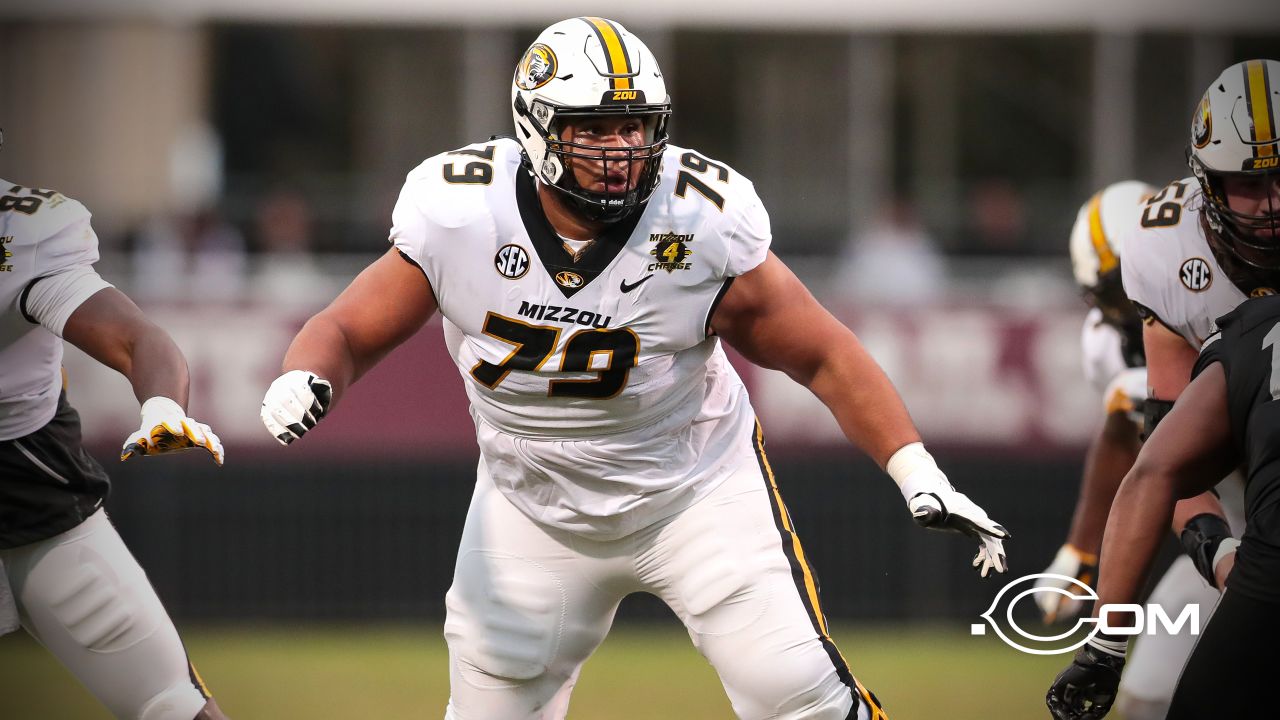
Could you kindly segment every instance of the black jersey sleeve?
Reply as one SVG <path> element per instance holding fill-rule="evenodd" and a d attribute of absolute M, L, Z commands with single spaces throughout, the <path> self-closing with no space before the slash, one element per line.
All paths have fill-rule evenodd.
<path fill-rule="evenodd" d="M 1226 374 L 1229 418 L 1233 441 L 1245 463 L 1247 471 L 1245 494 L 1246 528 L 1229 583 L 1233 591 L 1272 603 L 1280 600 L 1280 525 L 1280 401 L 1280 319 L 1280 295 L 1248 300 L 1218 320 L 1219 333 L 1206 342 L 1194 370 L 1195 376 L 1215 362 L 1221 362 Z"/>
<path fill-rule="evenodd" d="M 1222 364 L 1226 377 L 1229 420 L 1234 443 L 1249 469 L 1251 477 L 1264 467 L 1280 462 L 1280 403 L 1275 402 L 1280 396 L 1280 340 L 1280 296 L 1268 296 L 1247 301 L 1217 320 L 1219 330 L 1207 340 L 1193 369 L 1193 379 L 1215 362 Z M 1253 487 L 1246 494 L 1255 496 L 1259 488 Z"/>

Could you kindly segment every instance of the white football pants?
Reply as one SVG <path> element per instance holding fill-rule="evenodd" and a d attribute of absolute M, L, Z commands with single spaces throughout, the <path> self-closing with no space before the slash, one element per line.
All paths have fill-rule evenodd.
<path fill-rule="evenodd" d="M 1198 638 L 1185 630 L 1173 636 L 1162 630 L 1157 635 L 1142 635 L 1136 640 L 1123 673 L 1116 704 L 1127 720 L 1163 720 L 1167 714 L 1177 682 Z M 1171 618 L 1176 618 L 1188 604 L 1197 604 L 1200 608 L 1200 627 L 1203 632 L 1222 594 L 1206 582 L 1197 571 L 1190 557 L 1180 554 L 1154 588 L 1147 603 L 1159 604 Z M 1214 487 L 1234 537 L 1242 537 L 1245 527 L 1244 476 L 1234 471 Z"/>
<path fill-rule="evenodd" d="M 1155 635 L 1139 635 L 1128 658 L 1122 675 L 1116 706 L 1127 720 L 1163 720 L 1168 711 L 1177 682 L 1198 638 L 1185 628 L 1176 634 L 1167 633 L 1161 628 Z M 1180 554 L 1154 588 L 1147 603 L 1160 605 L 1170 618 L 1177 618 L 1187 605 L 1196 604 L 1200 607 L 1200 631 L 1204 630 L 1221 596 L 1218 590 L 1209 586 L 1196 569 L 1190 557 Z"/>
<path fill-rule="evenodd" d="M 102 509 L 80 525 L 62 534 L 28 545 L 0 551 L 24 628 L 55 656 L 115 717 L 142 720 L 192 720 L 205 704 L 210 695 L 190 665 L 179 636 L 141 567 L 130 553 Z"/>
<path fill-rule="evenodd" d="M 582 664 L 605 638 L 622 598 L 635 591 L 649 592 L 661 598 L 684 623 L 695 646 L 717 671 L 737 716 L 744 719 L 879 720 L 885 717 L 874 697 L 855 680 L 827 632 L 814 578 L 762 453 L 744 441 L 741 466 L 708 497 L 674 517 L 616 541 L 596 541 L 535 523 L 510 504 L 489 478 L 483 459 L 461 542 L 453 584 L 446 597 L 447 617 L 444 630 L 450 651 L 451 693 L 446 720 L 558 720 L 566 716 L 571 692 Z"/>

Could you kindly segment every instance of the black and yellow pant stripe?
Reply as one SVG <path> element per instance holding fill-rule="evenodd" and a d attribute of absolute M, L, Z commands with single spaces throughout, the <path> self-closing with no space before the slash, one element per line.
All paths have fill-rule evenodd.
<path fill-rule="evenodd" d="M 207 686 L 193 664 L 188 657 L 187 665 L 189 677 L 193 685 L 202 696 L 207 700 L 212 698 L 212 693 Z"/>
<path fill-rule="evenodd" d="M 877 698 L 854 677 L 846 661 L 830 636 L 825 616 L 821 608 L 819 595 L 820 585 L 816 574 L 807 560 L 800 540 L 793 527 L 789 513 L 782 499 L 773 471 L 765 453 L 762 427 L 757 420 L 753 435 L 753 446 L 763 476 L 768 484 L 769 496 L 775 522 L 781 538 L 783 549 L 791 566 L 793 579 L 814 628 L 840 679 L 850 690 L 854 700 L 849 716 L 850 720 L 856 720 L 860 703 L 865 702 L 869 709 L 871 720 L 889 720 Z"/>

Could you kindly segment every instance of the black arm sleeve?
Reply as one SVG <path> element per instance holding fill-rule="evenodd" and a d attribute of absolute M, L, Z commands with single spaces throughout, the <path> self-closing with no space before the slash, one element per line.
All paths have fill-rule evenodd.
<path fill-rule="evenodd" d="M 1149 398 L 1143 402 L 1143 411 L 1144 419 L 1142 435 L 1142 440 L 1145 441 L 1150 435 L 1158 424 L 1173 408 L 1174 402 Z"/>
<path fill-rule="evenodd" d="M 1223 518 L 1211 513 L 1202 513 L 1192 518 L 1186 525 L 1179 536 L 1185 552 L 1190 556 L 1197 570 L 1211 586 L 1216 586 L 1213 559 L 1222 541 L 1231 536 L 1230 528 Z"/>

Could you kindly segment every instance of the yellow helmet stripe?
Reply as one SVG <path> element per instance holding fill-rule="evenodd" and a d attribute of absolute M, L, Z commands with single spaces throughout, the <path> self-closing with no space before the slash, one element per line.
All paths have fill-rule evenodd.
<path fill-rule="evenodd" d="M 1101 215 L 1101 205 L 1102 193 L 1099 192 L 1091 199 L 1088 212 L 1090 238 L 1099 259 L 1099 267 L 1098 274 L 1101 275 L 1114 269 L 1118 264 L 1118 259 L 1110 246 L 1103 227 Z"/>
<path fill-rule="evenodd" d="M 1253 127 L 1252 133 L 1254 141 L 1262 144 L 1254 146 L 1254 157 L 1269 157 L 1276 154 L 1276 140 L 1275 119 L 1271 112 L 1268 71 L 1266 62 L 1262 60 L 1253 60 L 1245 63 L 1246 95 L 1247 104 Z"/>
<path fill-rule="evenodd" d="M 605 50 L 605 58 L 608 65 L 607 71 L 612 75 L 629 75 L 633 73 L 628 55 L 616 27 L 610 21 L 597 17 L 587 17 L 582 19 L 592 26 Z M 632 89 L 632 83 L 630 77 L 610 77 L 611 89 Z"/>

